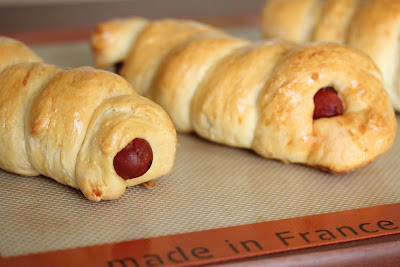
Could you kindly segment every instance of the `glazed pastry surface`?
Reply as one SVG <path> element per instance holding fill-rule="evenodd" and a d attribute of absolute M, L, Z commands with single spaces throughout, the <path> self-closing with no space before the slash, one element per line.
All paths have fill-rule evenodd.
<path fill-rule="evenodd" d="M 265 3 L 262 14 L 262 30 L 265 38 L 280 38 L 301 43 L 319 41 L 327 41 L 350 45 L 368 54 L 374 61 L 382 72 L 384 80 L 384 86 L 390 96 L 392 104 L 396 111 L 400 111 L 400 49 L 399 45 L 400 25 L 400 1 L 394 0 L 270 0 Z"/>
<path fill-rule="evenodd" d="M 393 143 L 396 127 L 395 115 L 388 95 L 383 87 L 381 74 L 371 59 L 359 50 L 338 44 L 316 43 L 300 46 L 288 41 L 275 40 L 253 43 L 243 39 L 232 37 L 218 29 L 191 21 L 170 19 L 155 21 L 147 21 L 142 18 L 128 18 L 111 20 L 98 24 L 92 35 L 91 40 L 96 66 L 101 67 L 119 66 L 118 72 L 136 88 L 139 93 L 151 98 L 165 109 L 179 132 L 195 132 L 200 136 L 211 141 L 236 147 L 251 149 L 263 157 L 277 159 L 284 162 L 300 163 L 338 173 L 350 171 L 366 165 L 387 151 Z M 123 48 L 115 55 L 115 47 Z"/>
<path fill-rule="evenodd" d="M 64 70 L 52 65 L 44 63 L 36 54 L 21 42 L 5 37 L 0 37 L 0 132 L 0 167 L 5 170 L 22 175 L 31 176 L 44 175 L 52 178 L 58 182 L 80 189 L 87 198 L 97 201 L 104 199 L 115 199 L 121 196 L 127 187 L 143 183 L 166 174 L 172 170 L 176 151 L 176 131 L 168 116 L 159 105 L 135 93 L 131 85 L 119 76 L 107 71 L 86 67 Z M 149 145 L 140 149 L 140 153 L 152 155 L 152 159 L 148 161 L 148 168 L 143 175 L 122 178 L 115 170 L 115 156 L 130 143 L 145 139 Z M 137 155 L 137 160 L 142 161 L 141 156 Z"/>

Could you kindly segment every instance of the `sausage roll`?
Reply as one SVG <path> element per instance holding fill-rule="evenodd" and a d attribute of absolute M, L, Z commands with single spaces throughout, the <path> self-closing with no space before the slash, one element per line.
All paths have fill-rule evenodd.
<path fill-rule="evenodd" d="M 290 42 L 277 40 L 254 43 L 230 36 L 218 29 L 192 21 L 167 19 L 153 22 L 141 18 L 112 19 L 98 24 L 92 34 L 91 40 L 96 66 L 101 67 L 117 66 L 118 72 L 134 86 L 139 93 L 152 99 L 166 110 L 179 132 L 193 132 L 211 141 L 236 147 L 251 149 L 263 157 L 277 159 L 284 162 L 300 163 L 338 173 L 350 171 L 365 165 L 384 153 L 391 147 L 397 127 L 394 112 L 387 93 L 383 87 L 381 73 L 370 58 L 358 50 L 338 44 L 316 43 L 300 46 Z"/>
<path fill-rule="evenodd" d="M 5 37 L 0 37 L 0 115 L 0 167 L 7 171 L 27 176 L 45 175 L 59 182 L 81 190 L 87 198 L 96 201 L 103 199 L 116 199 L 124 193 L 126 187 L 144 183 L 168 173 L 172 170 L 176 152 L 176 131 L 169 117 L 160 106 L 150 100 L 136 94 L 132 86 L 121 77 L 113 73 L 88 67 L 81 67 L 65 71 L 55 66 L 44 63 L 36 54 L 21 42 Z"/>

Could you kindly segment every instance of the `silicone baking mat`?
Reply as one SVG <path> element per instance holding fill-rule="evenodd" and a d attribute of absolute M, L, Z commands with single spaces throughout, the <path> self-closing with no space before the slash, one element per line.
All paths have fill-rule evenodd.
<path fill-rule="evenodd" d="M 6 257 L 148 238 L 278 220 L 297 217 L 400 203 L 399 154 L 400 145 L 398 129 L 396 141 L 389 152 L 362 169 L 343 175 L 334 175 L 300 165 L 283 163 L 273 160 L 264 159 L 250 151 L 218 145 L 201 139 L 193 135 L 179 135 L 177 154 L 174 171 L 170 174 L 154 181 L 159 185 L 153 191 L 140 186 L 130 187 L 120 199 L 113 201 L 92 202 L 84 198 L 80 191 L 57 183 L 47 177 L 36 177 L 30 178 L 16 175 L 0 170 L 0 255 Z M 67 43 L 37 46 L 33 47 L 46 61 L 65 68 L 92 64 L 88 45 L 84 42 Z M 257 38 L 257 31 L 247 28 L 231 30 L 235 34 L 253 39 Z M 400 115 L 396 120 L 400 124 Z"/>

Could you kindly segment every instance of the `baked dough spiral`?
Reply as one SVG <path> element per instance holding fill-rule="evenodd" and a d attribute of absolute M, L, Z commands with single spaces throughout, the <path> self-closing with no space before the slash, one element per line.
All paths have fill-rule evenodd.
<path fill-rule="evenodd" d="M 132 86 L 119 76 L 113 73 L 88 67 L 77 68 L 64 71 L 55 66 L 44 63 L 34 52 L 21 42 L 7 37 L 0 37 L 0 167 L 5 170 L 27 176 L 45 175 L 61 183 L 80 189 L 87 198 L 96 201 L 103 199 L 115 199 L 121 196 L 127 187 L 143 183 L 168 173 L 172 170 L 176 151 L 176 132 L 170 119 L 160 106 L 149 100 L 136 94 Z M 114 167 L 123 165 L 133 168 L 132 176 L 123 178 Z M 122 150 L 129 153 L 135 162 L 130 161 L 122 154 Z M 133 146 L 136 151 L 126 151 Z M 127 162 L 116 159 L 117 155 Z"/>
<path fill-rule="evenodd" d="M 345 46 L 334 44 L 316 43 L 300 47 L 293 43 L 279 40 L 255 43 L 232 37 L 213 27 L 191 21 L 169 19 L 151 22 L 142 18 L 110 19 L 98 24 L 92 34 L 91 41 L 96 66 L 104 68 L 117 64 L 119 71 L 140 93 L 152 99 L 165 109 L 179 132 L 194 132 L 206 139 L 231 146 L 252 149 L 261 156 L 287 162 L 300 163 L 338 173 L 350 171 L 365 165 L 387 151 L 393 142 L 396 129 L 396 119 L 387 93 L 383 88 L 381 74 L 371 59 L 359 51 Z M 339 114 L 315 116 L 315 101 L 322 105 L 332 106 Z M 328 91 L 339 104 L 331 103 L 323 91 L 322 101 L 313 99 L 320 90 Z"/>
<path fill-rule="evenodd" d="M 262 14 L 262 30 L 265 38 L 280 38 L 297 42 L 324 41 L 336 42 L 349 45 L 359 49 L 368 54 L 375 62 L 383 74 L 385 88 L 388 92 L 395 110 L 400 112 L 400 44 L 399 40 L 400 32 L 400 1 L 396 0 L 270 0 L 265 3 Z"/>

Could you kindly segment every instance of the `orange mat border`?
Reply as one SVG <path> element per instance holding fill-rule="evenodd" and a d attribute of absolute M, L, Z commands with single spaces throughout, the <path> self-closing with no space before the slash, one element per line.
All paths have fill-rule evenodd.
<path fill-rule="evenodd" d="M 346 242 L 400 233 L 400 203 L 322 214 L 279 220 L 201 231 L 108 244 L 77 248 L 4 258 L 0 256 L 0 266 L 127 266 L 190 266 L 230 261 L 282 252 Z"/>

